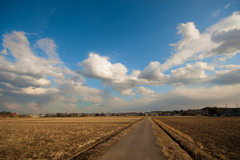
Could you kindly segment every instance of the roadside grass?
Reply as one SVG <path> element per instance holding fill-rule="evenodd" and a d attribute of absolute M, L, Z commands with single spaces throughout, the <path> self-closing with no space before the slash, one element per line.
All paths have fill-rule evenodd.
<path fill-rule="evenodd" d="M 152 124 L 152 127 L 157 138 L 156 141 L 157 145 L 158 144 L 160 152 L 161 152 L 164 157 L 164 159 L 169 160 L 190 160 L 192 159 L 182 148 L 167 135 L 154 121 L 150 118 L 149 119 Z"/>
<path fill-rule="evenodd" d="M 154 120 L 173 140 L 178 143 L 180 147 L 184 150 L 190 155 L 192 159 L 198 160 L 207 159 L 209 160 L 214 159 L 213 157 L 202 150 L 203 149 L 202 145 L 198 142 L 194 141 L 192 138 L 185 134 L 165 124 L 158 120 L 154 119 Z"/>

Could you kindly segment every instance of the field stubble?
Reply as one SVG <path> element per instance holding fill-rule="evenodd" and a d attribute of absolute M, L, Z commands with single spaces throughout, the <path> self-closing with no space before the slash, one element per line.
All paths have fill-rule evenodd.
<path fill-rule="evenodd" d="M 22 119 L 0 119 L 0 155 L 1 159 L 60 159 L 66 156 L 68 156 L 74 153 L 83 147 L 119 129 L 126 126 L 130 123 L 136 121 L 140 117 L 88 117 L 84 118 L 80 117 L 78 118 L 42 118 L 34 119 L 30 118 Z"/>
<path fill-rule="evenodd" d="M 223 159 L 240 159 L 240 117 L 158 117 L 156 119 L 173 128 L 191 137 L 195 142 L 199 142 L 203 147 L 202 149 L 209 154 L 216 158 Z"/>

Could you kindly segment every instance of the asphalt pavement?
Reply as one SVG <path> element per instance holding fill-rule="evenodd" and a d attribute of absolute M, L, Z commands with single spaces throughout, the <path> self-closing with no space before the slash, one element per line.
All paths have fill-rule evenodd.
<path fill-rule="evenodd" d="M 98 160 L 162 160 L 163 158 L 160 153 L 157 145 L 155 141 L 156 141 L 156 137 L 153 131 L 150 120 L 146 116 L 142 121 L 125 136 L 121 139 L 109 149 L 104 156 Z"/>

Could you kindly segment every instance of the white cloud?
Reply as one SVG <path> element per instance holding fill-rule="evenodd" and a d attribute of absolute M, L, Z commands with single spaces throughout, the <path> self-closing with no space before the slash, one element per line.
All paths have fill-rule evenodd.
<path fill-rule="evenodd" d="M 37 41 L 37 43 L 38 47 L 44 51 L 49 57 L 54 59 L 59 60 L 58 55 L 55 51 L 56 50 L 56 46 L 53 40 L 48 38 L 43 38 Z"/>
<path fill-rule="evenodd" d="M 240 85 L 233 85 L 231 86 L 214 86 L 210 88 L 202 87 L 192 88 L 182 87 L 178 87 L 173 90 L 163 94 L 159 94 L 158 96 L 154 97 L 143 97 L 139 99 L 134 99 L 130 101 L 126 100 L 119 100 L 111 98 L 101 104 L 97 104 L 93 107 L 84 111 L 89 112 L 110 112 L 115 111 L 113 112 L 140 111 L 163 110 L 175 110 L 199 108 L 203 108 L 207 106 L 214 106 L 223 107 L 226 102 L 231 107 L 235 107 L 235 103 L 240 103 L 239 94 L 240 96 Z"/>
<path fill-rule="evenodd" d="M 148 95 L 156 93 L 152 90 L 146 87 L 139 87 L 138 90 L 135 91 L 143 95 Z"/>
<path fill-rule="evenodd" d="M 40 113 L 44 111 L 40 106 L 39 108 L 37 103 L 27 103 L 27 108 L 32 111 Z"/>
<path fill-rule="evenodd" d="M 135 95 L 132 90 L 132 88 L 135 88 L 142 85 L 155 85 L 163 84 L 167 83 L 167 78 L 171 77 L 168 75 L 164 75 L 163 73 L 159 73 L 159 69 L 160 63 L 158 62 L 151 62 L 142 72 L 138 70 L 133 70 L 131 74 L 127 76 L 127 68 L 123 65 L 121 63 L 117 63 L 113 64 L 107 60 L 109 60 L 109 58 L 108 57 L 100 56 L 99 55 L 94 53 L 90 53 L 88 59 L 84 60 L 84 61 L 79 63 L 79 65 L 84 69 L 80 70 L 76 70 L 76 72 L 87 77 L 102 80 L 103 85 L 106 86 L 110 86 L 115 90 L 116 90 L 122 94 L 127 95 L 133 96 Z"/>
<path fill-rule="evenodd" d="M 226 9 L 227 8 L 231 5 L 229 4 L 227 4 L 224 8 Z"/>
<path fill-rule="evenodd" d="M 8 50 L 4 49 L 0 52 L 0 54 L 8 55 L 7 51 Z"/>
<path fill-rule="evenodd" d="M 21 112 L 26 105 L 29 112 L 34 112 L 36 113 L 42 111 L 45 105 L 49 106 L 50 105 L 61 106 L 59 103 L 65 104 L 61 107 L 70 109 L 72 107 L 76 106 L 81 101 L 89 101 L 94 103 L 98 103 L 102 102 L 102 97 L 103 93 L 99 90 L 94 88 L 90 88 L 82 84 L 85 80 L 84 78 L 68 68 L 60 60 L 56 51 L 56 46 L 52 39 L 46 38 L 38 40 L 36 45 L 47 54 L 42 57 L 37 56 L 31 51 L 30 44 L 24 32 L 13 31 L 12 33 L 3 34 L 3 46 L 5 49 L 3 53 L 8 50 L 11 55 L 15 58 L 13 61 L 9 61 L 6 57 L 0 56 L 0 85 L 1 97 L 0 108 L 9 108 Z M 52 83 L 49 77 L 54 77 L 55 87 L 50 87 Z M 15 103 L 20 104 L 16 107 L 11 107 Z M 113 69 L 117 67 L 119 66 L 114 66 Z"/>
<path fill-rule="evenodd" d="M 172 75 L 164 74 L 163 72 L 168 70 L 173 66 L 185 64 L 185 61 L 192 60 L 202 59 L 213 56 L 218 56 L 227 55 L 224 57 L 219 58 L 219 61 L 223 61 L 239 52 L 239 47 L 238 43 L 240 42 L 238 38 L 238 23 L 240 23 L 240 17 L 238 12 L 234 12 L 231 16 L 224 19 L 213 25 L 204 32 L 200 34 L 200 33 L 192 21 L 185 24 L 181 23 L 177 28 L 178 30 L 177 34 L 181 34 L 182 39 L 174 44 L 169 44 L 175 47 L 175 53 L 161 65 L 158 61 L 148 63 L 150 64 L 145 67 L 143 71 L 133 71 L 131 75 L 127 75 L 127 68 L 120 63 L 111 64 L 108 57 L 100 56 L 94 53 L 89 53 L 89 58 L 78 64 L 84 69 L 76 71 L 78 73 L 88 77 L 102 80 L 103 85 L 109 86 L 123 94 L 134 96 L 132 89 L 143 85 L 151 85 L 155 86 L 167 84 L 182 84 L 186 85 L 191 84 L 212 83 L 213 76 L 205 74 L 205 70 L 214 71 L 216 65 L 203 62 L 196 62 L 194 65 L 188 64 L 184 67 L 179 68 L 171 71 Z M 228 52 L 223 53 L 224 50 Z"/>
<path fill-rule="evenodd" d="M 138 72 L 134 71 L 132 76 L 127 76 L 127 68 L 123 65 L 121 63 L 117 63 L 113 64 L 107 60 L 109 60 L 109 58 L 108 57 L 100 56 L 99 55 L 94 53 L 90 53 L 88 59 L 78 63 L 83 69 L 81 70 L 77 70 L 76 72 L 87 77 L 97 79 L 101 79 L 104 85 L 112 86 L 114 89 L 119 91 L 120 93 L 133 96 L 134 95 L 136 95 L 132 92 L 133 85 L 134 87 L 134 79 L 136 79 L 137 78 L 133 76 Z M 131 86 L 132 86 L 132 87 L 128 87 Z"/>
<path fill-rule="evenodd" d="M 50 94 L 54 94 L 52 95 L 59 93 L 59 90 L 56 88 L 40 88 L 42 87 L 38 88 L 36 88 L 29 86 L 31 87 L 25 88 L 21 88 L 21 90 L 19 91 L 13 91 L 13 93 L 23 94 L 34 95 L 41 95 Z"/>
<path fill-rule="evenodd" d="M 158 109 L 159 104 L 167 106 L 173 106 L 172 109 L 189 105 L 197 106 L 195 103 L 204 101 L 203 107 L 209 104 L 211 105 L 215 103 L 220 104 L 228 98 L 232 100 L 236 100 L 237 91 L 231 92 L 234 87 L 228 85 L 234 85 L 238 90 L 240 82 L 240 66 L 230 64 L 218 66 L 217 63 L 233 56 L 240 52 L 240 16 L 238 12 L 234 12 L 232 15 L 211 26 L 201 34 L 193 22 L 182 23 L 177 27 L 178 31 L 177 34 L 181 35 L 182 39 L 175 43 L 170 45 L 174 47 L 174 52 L 171 56 L 164 64 L 157 61 L 150 62 L 142 71 L 138 70 L 134 70 L 128 75 L 128 70 L 126 66 L 120 63 L 111 63 L 108 57 L 99 55 L 95 53 L 90 53 L 88 58 L 78 63 L 81 68 L 75 72 L 66 67 L 63 62 L 59 59 L 53 39 L 46 38 L 38 40 L 35 45 L 44 52 L 42 57 L 36 56 L 32 51 L 28 40 L 24 32 L 18 32 L 14 31 L 3 35 L 3 46 L 4 50 L 0 53 L 5 55 L 0 56 L 0 85 L 1 97 L 0 107 L 10 108 L 10 104 L 19 103 L 11 108 L 21 110 L 23 106 L 27 106 L 28 110 L 42 111 L 45 106 L 59 106 L 63 109 L 75 111 L 76 107 L 80 101 L 87 101 L 96 103 L 92 109 L 109 109 L 122 111 L 126 110 L 139 108 L 139 110 L 147 106 L 151 109 Z M 134 96 L 133 88 L 139 88 L 135 91 L 141 94 L 141 99 L 126 100 L 116 97 L 110 98 L 111 96 L 98 89 L 89 87 L 83 84 L 84 78 L 80 75 L 95 79 L 101 79 L 103 86 L 110 86 L 115 90 L 124 95 Z M 157 86 L 166 84 L 179 85 L 209 84 L 215 86 L 209 89 L 205 88 L 194 88 L 178 87 L 172 91 L 164 94 L 156 94 L 154 91 L 142 86 L 145 85 Z M 204 62 L 204 58 L 214 57 L 214 64 Z M 219 68 L 213 75 L 206 74 L 205 71 L 214 71 L 216 66 Z M 183 65 L 179 68 L 173 68 L 169 74 L 164 73 L 176 65 Z M 217 93 L 223 90 L 231 93 L 232 97 L 228 97 L 227 93 Z M 8 53 L 16 59 L 9 61 Z M 185 65 L 186 61 L 192 61 Z M 216 85 L 224 85 L 226 86 L 220 87 Z"/>
<path fill-rule="evenodd" d="M 205 75 L 204 67 L 207 67 L 205 66 L 199 65 L 199 63 L 196 65 L 187 64 L 186 67 L 182 67 L 175 70 L 171 70 L 172 78 L 172 80 L 171 80 L 173 84 L 182 84 L 186 85 L 193 84 L 199 84 L 207 82 L 211 79 L 210 78 L 206 73 Z M 196 68 L 200 66 L 203 68 L 198 69 Z"/>
<path fill-rule="evenodd" d="M 95 103 L 100 103 L 102 101 L 101 94 L 102 96 L 102 92 L 98 89 L 97 89 L 90 87 L 90 88 L 86 86 L 83 85 L 82 82 L 78 81 L 75 81 L 71 78 L 67 78 L 69 79 L 59 79 L 53 80 L 57 83 L 58 87 L 56 87 L 60 90 L 61 94 L 66 95 L 70 94 L 72 95 L 76 95 L 83 98 L 84 101 L 87 101 Z"/>
<path fill-rule="evenodd" d="M 161 65 L 161 69 L 164 71 L 167 70 L 173 66 L 180 65 L 184 64 L 185 61 L 192 60 L 196 58 L 198 59 L 202 59 L 213 56 L 228 55 L 228 56 L 233 55 L 240 51 L 238 46 L 239 41 L 238 37 L 235 37 L 231 35 L 235 32 L 238 36 L 238 25 L 240 22 L 240 16 L 238 12 L 234 12 L 232 15 L 219 21 L 219 22 L 206 29 L 205 32 L 201 33 L 198 37 L 199 38 L 194 39 L 188 43 L 187 42 L 183 48 L 180 42 L 185 39 L 184 38 L 174 45 L 177 48 L 175 49 L 176 53 L 174 54 Z M 192 23 L 191 28 L 195 27 Z"/>
<path fill-rule="evenodd" d="M 236 65 L 231 64 L 227 65 L 218 66 L 218 68 L 224 68 L 228 70 L 215 71 L 215 74 L 212 80 L 211 79 L 211 83 L 219 85 L 225 85 L 240 84 L 240 65 Z"/>
<path fill-rule="evenodd" d="M 219 44 L 219 46 L 215 48 L 212 49 L 209 54 L 214 55 L 234 55 L 239 52 L 240 52 L 240 20 L 239 23 L 230 27 L 222 29 L 220 29 L 212 33 L 211 40 L 214 42 Z"/>
<path fill-rule="evenodd" d="M 144 68 L 145 69 L 141 72 L 140 73 L 138 76 L 140 78 L 152 80 L 162 81 L 166 81 L 167 77 L 168 79 L 169 77 L 168 75 L 164 75 L 161 71 L 161 66 L 159 62 L 155 61 L 156 62 L 150 62 L 148 66 Z"/>
<path fill-rule="evenodd" d="M 200 34 L 198 30 L 198 29 L 194 28 L 196 27 L 193 22 L 189 22 L 185 24 L 183 23 L 179 24 L 178 28 L 177 26 L 178 31 L 177 34 L 181 34 L 182 38 L 178 43 L 172 44 L 169 45 L 171 46 L 176 46 L 178 50 L 183 48 L 184 46 L 189 44 L 191 41 L 198 38 Z"/>
<path fill-rule="evenodd" d="M 226 55 L 225 57 L 222 57 L 218 59 L 218 62 L 221 62 L 226 60 L 227 59 Z"/>
<path fill-rule="evenodd" d="M 167 70 L 173 66 L 180 65 L 182 65 L 185 61 L 194 59 L 194 57 L 198 54 L 206 51 L 211 49 L 215 44 L 212 42 L 211 41 L 211 36 L 212 35 L 203 33 L 197 39 L 193 40 L 187 45 L 186 45 L 181 49 L 176 49 L 176 53 L 172 55 L 169 59 L 167 59 L 165 63 L 163 63 L 161 67 L 163 71 Z"/>
<path fill-rule="evenodd" d="M 220 11 L 220 9 L 218 9 L 214 12 L 213 13 L 211 16 L 211 17 L 215 17 L 219 15 Z"/>
<path fill-rule="evenodd" d="M 218 66 L 218 68 L 222 68 L 231 69 L 239 69 L 240 71 L 240 65 L 237 65 L 230 64 L 226 65 Z"/>
<path fill-rule="evenodd" d="M 77 63 L 84 69 L 82 70 L 78 70 L 77 72 L 85 76 L 90 78 L 103 79 L 114 79 L 126 76 L 127 72 L 127 68 L 123 65 L 120 63 L 111 64 L 108 60 L 110 59 L 107 57 L 99 56 L 99 55 L 94 53 L 90 53 L 88 59 L 87 59 L 80 63 L 81 62 Z"/>
<path fill-rule="evenodd" d="M 211 34 L 216 31 L 219 30 L 231 27 L 239 23 L 240 23 L 240 17 L 239 12 L 235 11 L 232 15 L 226 18 L 221 19 L 220 21 L 213 25 L 209 28 L 207 28 L 205 32 L 209 34 Z"/>
<path fill-rule="evenodd" d="M 29 76 L 16 74 L 14 73 L 3 71 L 1 71 L 0 74 L 0 80 L 1 82 L 10 83 L 15 86 L 20 87 L 34 86 L 37 87 L 49 87 L 51 85 L 51 81 L 46 78 L 36 78 Z"/>
<path fill-rule="evenodd" d="M 19 32 L 13 31 L 11 35 L 11 33 L 6 33 L 8 34 L 3 35 L 3 46 L 6 48 L 10 48 L 11 51 L 10 51 L 13 56 L 18 59 L 22 58 L 23 57 L 28 57 L 30 59 L 35 59 L 35 57 L 31 52 L 30 48 L 29 47 L 29 43 L 26 37 L 24 32 Z"/>
<path fill-rule="evenodd" d="M 9 110 L 10 109 L 15 110 L 21 107 L 22 106 L 17 105 L 19 104 L 8 102 L 0 102 L 0 106 L 2 106 L 8 109 Z"/>
<path fill-rule="evenodd" d="M 206 62 L 197 62 L 195 63 L 195 67 L 197 67 L 197 68 L 206 70 L 210 71 L 214 71 L 214 69 L 215 65 L 211 64 L 209 64 Z"/>

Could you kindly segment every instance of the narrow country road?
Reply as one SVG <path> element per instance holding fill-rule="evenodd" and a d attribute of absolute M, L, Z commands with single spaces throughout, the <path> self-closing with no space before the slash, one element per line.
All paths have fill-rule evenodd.
<path fill-rule="evenodd" d="M 152 128 L 151 123 L 148 118 L 149 117 L 145 117 L 142 121 L 125 136 L 109 149 L 104 156 L 98 160 L 162 160 L 163 158 L 160 154 L 158 147 L 155 141 L 156 139 L 155 135 Z"/>

